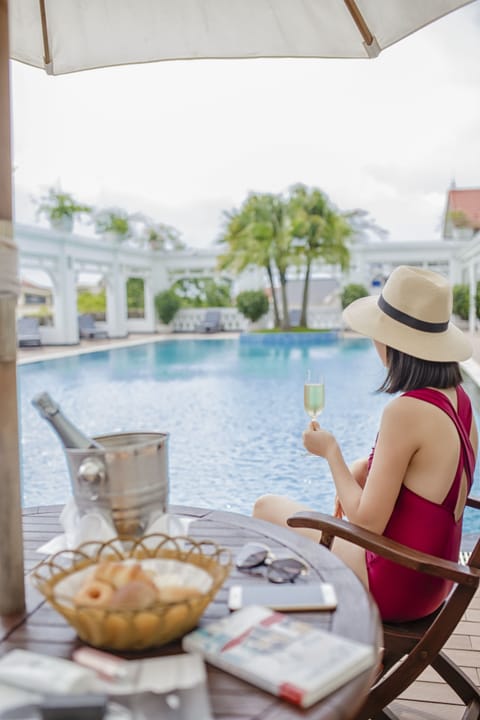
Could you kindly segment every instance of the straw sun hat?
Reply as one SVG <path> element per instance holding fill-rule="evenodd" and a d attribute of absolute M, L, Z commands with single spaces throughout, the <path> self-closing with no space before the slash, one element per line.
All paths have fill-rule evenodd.
<path fill-rule="evenodd" d="M 472 353 L 471 342 L 450 320 L 452 309 L 452 288 L 444 277 L 431 271 L 405 266 L 400 266 L 393 270 L 384 286 L 380 296 L 370 296 L 358 299 L 345 308 L 343 315 L 345 321 L 353 330 L 409 355 L 421 359 L 440 362 L 459 361 L 468 359 Z"/>

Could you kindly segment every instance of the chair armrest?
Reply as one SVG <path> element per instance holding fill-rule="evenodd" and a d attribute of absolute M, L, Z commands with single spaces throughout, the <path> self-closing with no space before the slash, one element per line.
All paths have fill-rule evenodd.
<path fill-rule="evenodd" d="M 393 540 L 377 534 L 348 522 L 323 513 L 305 511 L 297 513 L 288 519 L 287 523 L 290 527 L 301 528 L 308 528 L 319 530 L 327 536 L 327 541 L 333 537 L 340 537 L 408 568 L 469 586 L 479 584 L 480 576 L 480 570 L 467 566 L 462 566 L 454 562 L 446 560 L 415 550 Z"/>
<path fill-rule="evenodd" d="M 480 498 L 470 496 L 467 498 L 466 505 L 468 506 L 476 509 L 480 509 Z"/>

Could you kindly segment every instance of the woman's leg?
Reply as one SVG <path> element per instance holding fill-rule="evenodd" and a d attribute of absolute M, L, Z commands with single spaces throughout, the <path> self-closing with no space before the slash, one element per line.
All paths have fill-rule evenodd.
<path fill-rule="evenodd" d="M 288 527 L 287 522 L 288 518 L 297 512 L 312 510 L 312 508 L 297 502 L 286 496 L 281 496 L 270 494 L 259 497 L 256 501 L 253 510 L 253 517 L 267 521 L 281 526 Z M 288 528 L 318 543 L 322 534 L 318 531 L 306 528 Z"/>
<path fill-rule="evenodd" d="M 254 505 L 253 516 L 281 526 L 289 527 L 286 522 L 289 517 L 297 512 L 313 510 L 311 508 L 287 497 L 269 494 L 258 498 Z M 368 588 L 368 579 L 364 549 L 340 538 L 335 538 L 332 548 L 332 552 L 343 561 L 346 565 L 352 569 L 364 585 Z M 291 530 L 318 543 L 321 535 L 320 531 L 304 528 L 288 528 Z"/>
<path fill-rule="evenodd" d="M 367 571 L 365 550 L 362 548 L 341 538 L 337 538 L 334 539 L 332 547 L 332 552 L 344 562 L 349 567 L 350 567 L 367 589 L 369 588 L 368 576 Z"/>

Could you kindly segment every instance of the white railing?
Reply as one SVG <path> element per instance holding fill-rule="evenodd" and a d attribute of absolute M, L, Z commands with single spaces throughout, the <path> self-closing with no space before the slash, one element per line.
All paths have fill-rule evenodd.
<path fill-rule="evenodd" d="M 172 332 L 195 332 L 200 323 L 205 319 L 206 308 L 196 308 L 194 309 L 182 309 L 177 312 L 171 324 Z M 209 308 L 209 310 L 218 310 L 221 315 L 221 322 L 224 331 L 240 332 L 244 331 L 248 328 L 249 324 L 248 320 L 235 308 Z"/>
<path fill-rule="evenodd" d="M 308 311 L 307 318 L 308 327 L 314 329 L 339 329 L 342 325 L 342 320 L 341 309 L 328 307 L 317 307 L 319 308 L 314 308 Z"/>
<path fill-rule="evenodd" d="M 307 311 L 307 325 L 309 329 L 339 329 L 342 325 L 342 318 L 341 309 L 337 307 L 316 307 Z M 255 328 L 273 329 L 274 325 L 274 317 L 271 308 L 268 314 L 261 319 Z"/>

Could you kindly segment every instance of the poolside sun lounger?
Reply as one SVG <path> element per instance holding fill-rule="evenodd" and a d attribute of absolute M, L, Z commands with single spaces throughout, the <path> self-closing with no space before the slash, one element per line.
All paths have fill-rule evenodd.
<path fill-rule="evenodd" d="M 94 317 L 90 314 L 83 314 L 78 316 L 79 330 L 79 334 L 80 338 L 86 338 L 90 339 L 97 338 L 107 338 L 108 336 L 107 332 L 104 330 L 97 329 Z"/>
<path fill-rule="evenodd" d="M 20 317 L 17 321 L 17 342 L 19 346 L 28 346 L 33 345 L 38 346 L 42 344 L 39 327 L 38 319 L 34 317 Z"/>
<path fill-rule="evenodd" d="M 207 310 L 204 318 L 196 327 L 196 332 L 218 332 L 223 330 L 223 326 L 221 322 L 221 315 L 220 311 L 216 310 Z"/>

